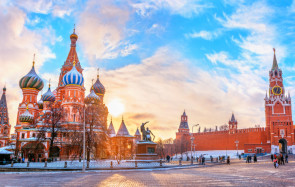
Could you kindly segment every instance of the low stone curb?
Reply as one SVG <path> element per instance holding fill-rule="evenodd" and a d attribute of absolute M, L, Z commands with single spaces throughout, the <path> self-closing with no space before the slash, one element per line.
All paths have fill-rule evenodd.
<path fill-rule="evenodd" d="M 198 164 L 188 165 L 181 165 L 169 166 L 145 167 L 133 167 L 109 168 L 87 168 L 86 171 L 93 171 L 97 170 L 112 171 L 129 170 L 133 170 L 152 169 L 156 169 L 171 168 L 179 169 L 192 168 L 211 167 L 217 165 L 222 165 L 226 163 L 213 163 L 215 164 L 209 163 L 211 164 L 202 165 Z M 0 168 L 0 172 L 26 172 L 31 171 L 35 172 L 42 171 L 81 171 L 82 169 L 81 167 L 80 169 L 74 168 Z"/>

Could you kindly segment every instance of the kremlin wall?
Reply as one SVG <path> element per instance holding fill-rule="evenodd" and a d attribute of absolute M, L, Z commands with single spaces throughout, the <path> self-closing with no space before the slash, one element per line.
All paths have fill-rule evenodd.
<path fill-rule="evenodd" d="M 283 75 L 282 71 L 279 67 L 276 59 L 275 48 L 272 66 L 269 72 L 269 88 L 264 100 L 265 104 L 265 111 L 266 127 L 249 128 L 243 129 L 238 129 L 238 122 L 233 113 L 229 121 L 226 129 L 212 131 L 210 132 L 203 132 L 191 133 L 189 127 L 186 113 L 184 112 L 182 116 L 178 131 L 176 134 L 176 140 L 183 150 L 190 151 L 192 146 L 196 150 L 200 151 L 205 150 L 244 150 L 245 153 L 252 153 L 256 154 L 265 153 L 292 153 L 295 148 L 294 125 L 293 127 L 291 100 L 290 93 L 286 94 L 283 82 Z"/>

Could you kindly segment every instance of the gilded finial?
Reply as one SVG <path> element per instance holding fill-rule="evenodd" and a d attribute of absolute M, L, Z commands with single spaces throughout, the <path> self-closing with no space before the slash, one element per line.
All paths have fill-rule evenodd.
<path fill-rule="evenodd" d="M 75 56 L 74 54 L 73 66 L 75 66 L 76 65 Z"/>
<path fill-rule="evenodd" d="M 274 53 L 275 55 L 275 48 L 273 48 Z"/>
<path fill-rule="evenodd" d="M 73 33 L 75 33 L 75 23 L 74 26 Z"/>
<path fill-rule="evenodd" d="M 35 53 L 33 56 L 33 66 L 34 68 L 35 60 Z"/>
<path fill-rule="evenodd" d="M 94 79 L 92 79 L 92 89 L 93 87 L 94 83 L 93 85 Z"/>
<path fill-rule="evenodd" d="M 49 89 L 51 85 L 50 83 L 51 79 L 49 79 Z"/>
<path fill-rule="evenodd" d="M 97 78 L 99 78 L 99 68 L 97 68 Z"/>

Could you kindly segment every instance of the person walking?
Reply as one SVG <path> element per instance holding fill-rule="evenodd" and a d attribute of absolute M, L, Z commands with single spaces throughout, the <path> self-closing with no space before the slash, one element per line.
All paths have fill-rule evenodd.
<path fill-rule="evenodd" d="M 246 159 L 246 163 L 249 163 L 249 156 L 247 154 Z"/>
<path fill-rule="evenodd" d="M 230 156 L 228 156 L 227 159 L 227 164 L 230 165 Z"/>
<path fill-rule="evenodd" d="M 254 163 L 258 162 L 257 161 L 257 157 L 255 153 L 254 158 Z"/>
<path fill-rule="evenodd" d="M 278 155 L 277 158 L 278 165 L 281 165 L 281 155 Z"/>
<path fill-rule="evenodd" d="M 285 157 L 285 162 L 288 163 L 288 154 L 286 154 Z"/>
<path fill-rule="evenodd" d="M 168 154 L 166 157 L 167 162 L 169 163 L 170 161 L 170 156 Z"/>
<path fill-rule="evenodd" d="M 285 165 L 284 157 L 281 153 L 281 164 L 284 165 Z"/>
<path fill-rule="evenodd" d="M 277 168 L 278 168 L 278 166 L 277 159 L 276 159 L 272 162 L 274 163 L 274 167 Z"/>
<path fill-rule="evenodd" d="M 275 155 L 271 154 L 271 159 L 273 163 L 274 156 Z"/>
<path fill-rule="evenodd" d="M 202 165 L 205 165 L 205 157 L 202 157 Z"/>
<path fill-rule="evenodd" d="M 249 155 L 249 161 L 251 164 L 252 157 L 253 156 Z"/>
<path fill-rule="evenodd" d="M 241 155 L 239 155 L 239 160 L 241 160 Z"/>

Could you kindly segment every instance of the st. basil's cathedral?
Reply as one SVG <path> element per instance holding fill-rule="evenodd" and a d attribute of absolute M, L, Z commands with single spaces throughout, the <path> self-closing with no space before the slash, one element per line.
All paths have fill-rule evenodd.
<path fill-rule="evenodd" d="M 15 127 L 15 133 L 12 134 L 10 139 L 10 126 L 8 118 L 8 110 L 6 100 L 6 88 L 3 88 L 3 94 L 0 103 L 0 147 L 11 145 L 18 151 L 16 157 L 20 157 L 30 161 L 34 158 L 35 161 L 49 157 L 51 131 L 45 131 L 42 143 L 37 143 L 39 140 L 38 133 L 48 125 L 44 120 L 44 116 L 51 111 L 52 107 L 62 108 L 64 115 L 60 121 L 59 128 L 66 130 L 64 132 L 59 130 L 53 144 L 58 148 L 59 157 L 70 158 L 71 156 L 62 149 L 70 140 L 71 132 L 79 129 L 83 123 L 82 112 L 80 109 L 86 105 L 94 102 L 102 104 L 104 116 L 100 116 L 102 123 L 101 125 L 105 128 L 109 138 L 108 143 L 108 147 L 106 151 L 110 154 L 102 157 L 112 157 L 111 152 L 115 155 L 117 149 L 121 149 L 117 146 L 119 139 L 122 147 L 126 147 L 126 151 L 122 155 L 126 158 L 131 156 L 134 151 L 134 144 L 141 138 L 137 129 L 135 136 L 130 135 L 123 119 L 117 135 L 115 132 L 112 121 L 107 130 L 107 124 L 108 110 L 103 101 L 105 93 L 105 88 L 100 81 L 98 75 L 95 83 L 92 84 L 89 94 L 85 98 L 85 89 L 84 84 L 83 69 L 80 63 L 76 50 L 76 44 L 78 37 L 74 30 L 70 37 L 71 43 L 69 53 L 66 60 L 61 68 L 58 85 L 56 89 L 52 90 L 50 83 L 47 92 L 43 94 L 39 100 L 37 100 L 38 95 L 44 86 L 44 82 L 38 75 L 35 70 L 35 60 L 28 74 L 21 78 L 19 82 L 23 97 L 21 102 L 18 107 L 17 120 Z M 93 131 L 100 134 L 102 127 L 94 127 Z"/>

